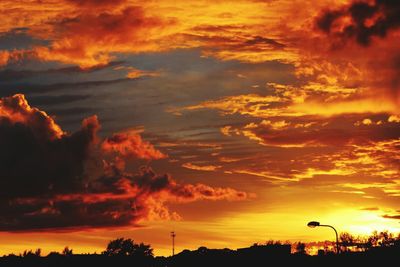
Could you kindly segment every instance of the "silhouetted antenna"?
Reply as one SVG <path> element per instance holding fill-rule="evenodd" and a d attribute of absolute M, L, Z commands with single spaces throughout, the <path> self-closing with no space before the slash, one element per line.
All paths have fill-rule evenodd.
<path fill-rule="evenodd" d="M 172 244 L 172 256 L 174 256 L 175 248 L 175 239 L 176 235 L 174 231 L 171 232 Z"/>

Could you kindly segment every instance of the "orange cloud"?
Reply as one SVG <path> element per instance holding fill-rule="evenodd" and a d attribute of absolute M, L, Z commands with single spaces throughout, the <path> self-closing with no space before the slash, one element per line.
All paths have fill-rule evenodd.
<path fill-rule="evenodd" d="M 34 50 L 38 58 L 45 60 L 51 60 L 75 64 L 85 68 L 108 63 L 112 58 L 111 53 L 116 53 L 156 51 L 163 50 L 158 41 L 167 31 L 167 28 L 175 24 L 174 20 L 169 19 L 165 19 L 158 17 L 149 17 L 142 8 L 137 6 L 130 6 L 114 13 L 105 11 L 99 14 L 87 13 L 83 13 L 73 18 L 66 19 L 61 21 L 55 26 L 57 29 L 56 36 L 62 34 L 48 47 L 36 47 Z"/>
<path fill-rule="evenodd" d="M 218 100 L 214 100 L 206 101 L 196 105 L 189 106 L 182 108 L 169 110 L 174 113 L 181 112 L 186 110 L 191 111 L 191 110 L 206 109 L 214 109 L 221 110 L 225 114 L 233 114 L 238 113 L 244 115 L 250 115 L 258 117 L 265 117 L 274 116 L 278 114 L 284 113 L 285 111 L 278 107 L 273 107 L 273 103 L 274 104 L 287 101 L 288 100 L 279 96 L 262 96 L 254 94 L 247 95 L 242 95 L 226 97 Z"/>
<path fill-rule="evenodd" d="M 214 171 L 222 167 L 218 165 L 208 165 L 200 166 L 189 162 L 187 163 L 182 164 L 182 167 L 189 169 L 203 171 Z"/>
<path fill-rule="evenodd" d="M 180 3 L 178 8 L 169 0 L 158 1 L 157 3 L 125 0 L 112 1 L 96 0 L 86 0 L 42 1 L 40 6 L 31 1 L 22 1 L 17 5 L 6 0 L 0 10 L 6 10 L 7 5 L 14 4 L 15 9 L 7 13 L 7 18 L 3 26 L 3 32 L 9 31 L 16 27 L 29 28 L 29 34 L 39 38 L 51 41 L 49 46 L 38 46 L 28 51 L 34 53 L 38 59 L 78 65 L 83 68 L 106 64 L 113 58 L 115 53 L 135 53 L 153 51 L 162 51 L 180 48 L 201 48 L 204 55 L 208 55 L 224 60 L 239 60 L 249 62 L 261 62 L 269 60 L 278 60 L 286 62 L 293 62 L 298 60 L 298 54 L 284 35 L 282 37 L 274 25 L 282 19 L 277 12 L 281 13 L 281 7 L 272 2 L 253 1 L 243 0 L 231 2 L 219 1 L 211 5 L 206 1 L 185 1 Z M 19 19 L 22 13 L 25 20 Z"/>
<path fill-rule="evenodd" d="M 202 184 L 197 184 L 193 185 L 189 184 L 182 187 L 180 186 L 171 189 L 173 194 L 177 196 L 179 200 L 186 202 L 186 201 L 190 201 L 202 199 L 209 200 L 219 200 L 224 199 L 232 201 L 243 200 L 249 197 L 247 194 L 230 188 L 215 188 Z"/>
<path fill-rule="evenodd" d="M 372 103 L 377 98 L 384 106 L 392 106 L 390 111 L 396 113 L 399 102 L 399 83 L 398 79 L 399 67 L 398 61 L 399 55 L 396 42 L 400 33 L 400 25 L 395 10 L 399 9 L 398 3 L 378 0 L 376 1 L 343 1 L 319 10 L 312 18 L 310 28 L 315 28 L 310 32 L 304 31 L 300 38 L 304 41 L 298 48 L 302 58 L 296 64 L 298 77 L 308 77 L 311 81 L 334 85 L 344 88 L 351 87 L 360 89 L 356 95 Z"/>
<path fill-rule="evenodd" d="M 117 7 L 127 2 L 127 0 L 115 0 L 111 1 L 107 0 L 64 0 L 65 2 L 73 4 L 81 8 L 92 8 L 96 9 L 99 8 L 104 8 Z"/>
<path fill-rule="evenodd" d="M 60 139 L 64 134 L 60 127 L 56 124 L 54 120 L 43 111 L 36 108 L 32 108 L 28 103 L 23 94 L 17 94 L 13 96 L 0 99 L 0 116 L 4 119 L 9 121 L 14 125 L 20 123 L 30 128 L 32 132 L 35 136 L 44 140 L 51 140 Z"/>
<path fill-rule="evenodd" d="M 240 128 L 233 128 L 228 130 L 227 134 L 233 133 L 240 134 L 267 146 L 296 147 L 329 146 L 333 146 L 337 147 L 354 144 L 362 144 L 366 142 L 372 141 L 391 140 L 400 137 L 396 134 L 397 128 L 396 123 L 382 122 L 388 119 L 374 119 L 374 121 L 368 118 L 362 118 L 363 115 L 351 114 L 353 115 L 341 115 L 329 117 L 329 118 L 318 116 L 309 117 L 309 116 L 290 118 L 290 123 L 285 121 L 274 121 L 264 120 L 259 123 L 250 123 Z M 388 115 L 382 116 L 388 118 Z M 382 114 L 377 117 L 381 118 Z"/>
<path fill-rule="evenodd" d="M 106 138 L 103 142 L 101 146 L 103 151 L 107 153 L 116 152 L 121 156 L 125 158 L 129 158 L 152 159 L 160 159 L 168 157 L 158 150 L 154 148 L 154 146 L 148 142 L 142 140 L 141 136 L 135 132 L 124 132 L 115 134 L 111 137 Z"/>
<path fill-rule="evenodd" d="M 398 112 L 396 106 L 393 102 L 389 102 L 384 98 L 349 99 L 340 101 L 334 101 L 324 102 L 319 99 L 314 99 L 305 100 L 307 93 L 298 87 L 298 91 L 291 95 L 292 91 L 284 91 L 284 96 L 241 95 L 222 98 L 222 99 L 203 102 L 199 104 L 177 109 L 171 109 L 170 112 L 178 114 L 185 110 L 189 111 L 203 109 L 214 109 L 219 110 L 224 114 L 235 114 L 248 115 L 259 118 L 264 118 L 269 119 L 277 116 L 282 117 L 296 117 L 310 115 L 316 115 L 329 117 L 342 114 L 363 113 L 381 113 L 383 112 L 394 113 Z"/>
<path fill-rule="evenodd" d="M 10 63 L 17 63 L 21 61 L 25 58 L 32 58 L 34 57 L 34 53 L 31 52 L 33 51 L 15 50 L 10 50 L 12 51 L 5 50 L 1 50 L 0 53 L 0 67 L 3 66 L 5 66 Z"/>
<path fill-rule="evenodd" d="M 154 71 L 146 71 L 137 69 L 130 67 L 131 68 L 126 68 L 128 69 L 127 78 L 129 78 L 133 79 L 145 76 L 155 77 L 160 76 L 160 72 Z"/>
<path fill-rule="evenodd" d="M 388 122 L 395 122 L 399 123 L 400 121 L 400 117 L 396 115 L 392 115 L 388 118 Z"/>
<path fill-rule="evenodd" d="M 9 57 L 9 52 L 7 51 L 0 51 L 0 66 L 6 65 L 8 63 Z"/>

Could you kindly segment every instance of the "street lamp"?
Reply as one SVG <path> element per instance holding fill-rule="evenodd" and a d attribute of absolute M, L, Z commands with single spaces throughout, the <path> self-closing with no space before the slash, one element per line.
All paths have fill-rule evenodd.
<path fill-rule="evenodd" d="M 319 224 L 321 223 L 316 221 L 312 221 L 308 223 L 307 226 L 311 228 L 320 227 L 328 227 L 333 229 L 335 233 L 336 237 L 336 251 L 338 255 L 339 253 L 339 249 L 338 234 L 336 230 L 333 226 L 329 225 Z"/>
<path fill-rule="evenodd" d="M 176 255 L 175 254 L 175 239 L 176 235 L 174 231 L 173 231 L 169 234 L 171 234 L 172 242 L 172 256 Z"/>

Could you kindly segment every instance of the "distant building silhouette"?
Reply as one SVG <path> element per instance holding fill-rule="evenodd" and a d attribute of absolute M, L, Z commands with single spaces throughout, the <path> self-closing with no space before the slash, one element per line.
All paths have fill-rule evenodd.
<path fill-rule="evenodd" d="M 256 244 L 252 246 L 247 248 L 241 248 L 237 249 L 237 253 L 242 256 L 259 258 L 271 256 L 271 255 L 276 256 L 287 256 L 291 254 L 291 245 L 289 244 L 272 244 L 260 245 Z"/>

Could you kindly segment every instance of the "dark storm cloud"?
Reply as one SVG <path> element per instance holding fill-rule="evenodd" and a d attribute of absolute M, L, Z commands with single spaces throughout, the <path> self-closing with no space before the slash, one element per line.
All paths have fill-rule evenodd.
<path fill-rule="evenodd" d="M 129 202 L 118 200 L 110 200 L 102 202 L 88 203 L 83 203 L 82 199 L 60 201 L 56 201 L 44 199 L 31 203 L 5 203 L 1 205 L 3 211 L 0 223 L 0 230 L 5 231 L 45 231 L 51 229 L 53 232 L 55 229 L 65 231 L 76 230 L 88 227 L 92 228 L 95 227 L 120 226 L 127 225 L 130 221 L 134 219 Z M 118 213 L 118 217 L 114 214 Z"/>
<path fill-rule="evenodd" d="M 227 188 L 213 188 L 202 184 L 192 185 L 178 185 L 169 175 L 158 175 L 147 167 L 142 167 L 137 175 L 121 177 L 117 170 L 113 177 L 109 172 L 108 176 L 102 176 L 88 185 L 84 192 L 59 195 L 49 198 L 41 196 L 34 198 L 16 198 L 10 201 L 0 204 L 2 212 L 0 222 L 0 230 L 7 231 L 36 231 L 52 229 L 67 231 L 76 229 L 102 227 L 110 227 L 134 225 L 140 220 L 153 216 L 164 219 L 169 219 L 170 213 L 163 203 L 169 199 L 180 202 L 188 202 L 203 199 L 215 200 L 222 199 L 240 200 L 246 198 L 246 194 Z"/>
<path fill-rule="evenodd" d="M 30 106 L 22 94 L 0 98 L 0 231 L 32 231 L 52 229 L 70 230 L 80 228 L 107 227 L 134 225 L 141 220 L 153 217 L 170 219 L 171 215 L 165 203 L 170 201 L 185 202 L 202 199 L 213 200 L 238 200 L 246 198 L 245 193 L 229 188 L 215 188 L 202 184 L 179 184 L 168 175 L 158 175 L 148 167 L 142 167 L 136 175 L 124 170 L 125 161 L 130 160 L 162 158 L 163 154 L 147 142 L 143 141 L 137 133 L 118 133 L 102 142 L 96 134 L 100 127 L 96 115 L 83 120 L 81 129 L 71 134 L 65 133 L 45 112 Z"/>
<path fill-rule="evenodd" d="M 4 199 L 19 197 L 30 197 L 45 194 L 53 194 L 78 190 L 82 183 L 85 161 L 89 154 L 89 149 L 94 140 L 95 133 L 99 126 L 95 117 L 89 118 L 83 122 L 81 130 L 71 135 L 65 136 L 58 127 L 54 126 L 52 119 L 43 114 L 39 111 L 32 112 L 26 111 L 29 113 L 17 112 L 11 117 L 0 116 L 0 188 L 7 189 L 0 192 L 0 197 Z M 15 99 L 18 101 L 24 101 L 20 99 Z M 19 120 L 18 116 L 24 118 Z"/>
<path fill-rule="evenodd" d="M 366 46 L 370 44 L 371 38 L 375 36 L 384 38 L 389 31 L 400 27 L 400 2 L 395 0 L 376 0 L 375 3 L 371 4 L 365 1 L 356 1 L 342 9 L 325 11 L 316 21 L 317 27 L 327 33 L 335 35 L 345 39 L 350 38 L 354 38 L 361 45 Z M 351 22 L 344 22 L 340 20 L 346 17 L 351 17 Z M 342 25 L 339 28 L 337 24 Z"/>

